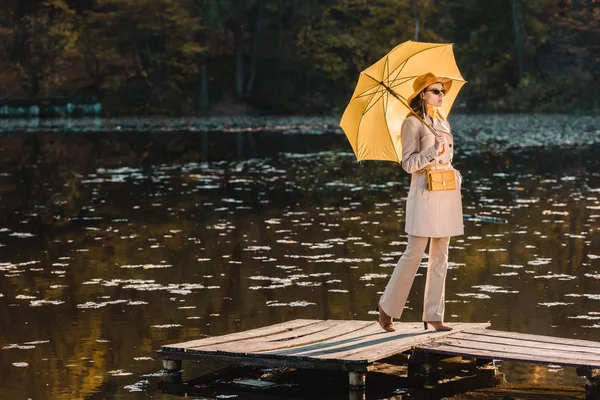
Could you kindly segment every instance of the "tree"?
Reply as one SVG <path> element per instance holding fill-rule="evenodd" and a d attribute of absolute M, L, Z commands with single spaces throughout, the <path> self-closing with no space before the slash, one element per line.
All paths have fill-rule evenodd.
<path fill-rule="evenodd" d="M 554 57 L 559 59 L 565 68 L 569 68 L 572 72 L 569 76 L 569 84 L 575 91 L 572 96 L 578 99 L 575 107 L 583 109 L 591 104 L 595 110 L 600 109 L 600 61 L 600 0 L 561 0 L 556 9 L 552 21 L 556 27 L 554 39 L 555 45 Z M 585 92 L 589 92 L 591 96 L 590 100 L 579 97 Z"/>
<path fill-rule="evenodd" d="M 54 87 L 59 86 L 61 82 L 68 78 L 64 73 L 69 64 L 76 54 L 76 47 L 77 33 L 69 15 L 70 9 L 62 0 L 55 0 L 46 3 L 23 16 L 17 23 L 13 52 L 16 56 L 16 60 L 22 69 L 25 89 L 30 96 L 36 96 L 49 90 Z"/>
<path fill-rule="evenodd" d="M 181 96 L 190 80 L 198 72 L 197 61 L 203 50 L 196 41 L 196 34 L 199 29 L 198 20 L 191 15 L 192 4 L 185 0 L 97 0 L 94 11 L 88 13 L 86 20 L 90 28 L 90 34 L 105 38 L 96 44 L 104 51 L 100 53 L 108 58 L 98 61 L 111 71 L 110 78 L 103 82 L 104 87 L 114 89 L 124 81 L 132 86 L 139 96 L 136 100 L 143 107 L 147 107 L 150 96 L 156 103 L 163 103 L 171 96 Z"/>
<path fill-rule="evenodd" d="M 355 82 L 359 72 L 376 61 L 397 45 L 415 36 L 414 12 L 410 0 L 336 0 L 333 5 L 325 6 L 315 19 L 298 33 L 297 43 L 303 55 L 313 61 L 316 67 L 334 81 Z M 419 15 L 423 26 L 419 34 L 422 41 L 435 41 L 440 39 L 433 31 L 424 27 L 424 21 L 431 11 L 430 3 L 421 1 Z"/>

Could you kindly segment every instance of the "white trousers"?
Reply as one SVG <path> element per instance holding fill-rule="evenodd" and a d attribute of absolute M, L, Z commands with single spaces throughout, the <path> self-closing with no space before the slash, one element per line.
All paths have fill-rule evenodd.
<path fill-rule="evenodd" d="M 423 310 L 423 321 L 443 321 L 445 306 L 445 283 L 448 264 L 448 251 L 450 238 L 431 238 L 408 235 L 408 244 L 397 264 L 379 302 L 383 311 L 388 315 L 394 318 L 400 318 L 404 308 L 416 274 L 429 240 L 429 256 L 425 288 Z"/>

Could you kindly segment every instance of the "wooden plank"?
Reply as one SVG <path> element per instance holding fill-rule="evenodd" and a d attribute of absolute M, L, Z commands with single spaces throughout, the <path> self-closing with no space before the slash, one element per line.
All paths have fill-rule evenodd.
<path fill-rule="evenodd" d="M 441 338 L 455 331 L 437 332 L 432 330 L 424 331 L 422 323 L 395 323 L 396 332 L 384 332 L 376 322 L 359 331 L 338 337 L 336 341 L 313 346 L 293 348 L 285 351 L 276 351 L 271 354 L 286 355 L 307 358 L 338 359 L 342 362 L 358 360 L 365 360 L 372 362 L 410 349 L 417 344 Z M 488 326 L 489 324 L 460 324 L 451 324 L 456 329 L 462 329 Z"/>
<path fill-rule="evenodd" d="M 382 330 L 377 322 L 369 321 L 364 321 L 365 325 L 360 329 L 338 336 L 334 340 L 318 343 L 311 344 L 304 346 L 297 346 L 293 348 L 287 349 L 276 350 L 268 352 L 264 352 L 264 354 L 310 358 L 317 354 L 327 354 L 341 347 L 347 346 L 358 347 L 363 346 L 365 342 L 372 340 L 392 341 L 401 332 L 388 333 Z M 323 358 L 336 358 L 334 357 L 320 357 Z"/>
<path fill-rule="evenodd" d="M 467 334 L 482 335 L 496 337 L 510 338 L 522 340 L 526 340 L 531 342 L 548 343 L 559 345 L 564 344 L 591 348 L 596 349 L 600 349 L 600 343 L 593 341 L 583 340 L 579 339 L 565 338 L 531 334 L 493 330 L 487 329 L 484 330 L 478 329 L 472 330 L 465 330 L 460 333 Z"/>
<path fill-rule="evenodd" d="M 472 342 L 494 343 L 500 345 L 528 347 L 536 349 L 546 349 L 552 351 L 556 350 L 567 351 L 572 353 L 589 354 L 594 354 L 600 356 L 600 344 L 595 343 L 595 347 L 569 344 L 563 339 L 557 342 L 553 343 L 545 341 L 531 341 L 529 337 L 521 339 L 512 338 L 501 335 L 487 335 L 484 329 L 479 331 L 460 332 L 449 336 L 447 340 L 462 340 Z"/>
<path fill-rule="evenodd" d="M 333 359 L 306 359 L 295 357 L 281 357 L 276 355 L 248 354 L 222 353 L 212 353 L 205 351 L 191 350 L 187 352 L 177 351 L 173 352 L 162 350 L 157 351 L 157 357 L 164 359 L 202 361 L 202 360 L 221 361 L 229 362 L 233 364 L 262 366 L 269 367 L 304 368 L 311 369 L 326 370 L 366 372 L 370 366 L 366 360 L 360 360 L 349 362 L 343 362 Z"/>
<path fill-rule="evenodd" d="M 239 340 L 244 340 L 257 337 L 264 337 L 277 334 L 291 330 L 293 330 L 321 322 L 323 320 L 297 319 L 282 323 L 235 333 L 200 339 L 161 346 L 162 349 L 167 349 L 170 351 L 184 351 L 185 348 L 192 347 L 210 346 L 211 345 L 226 342 L 231 342 Z"/>
<path fill-rule="evenodd" d="M 567 352 L 553 352 L 543 351 L 533 352 L 531 348 L 511 348 L 504 346 L 496 346 L 489 343 L 476 343 L 464 341 L 445 341 L 447 342 L 431 343 L 417 346 L 418 349 L 442 354 L 470 356 L 491 359 L 498 359 L 516 361 L 521 361 L 539 363 L 552 363 L 565 366 L 583 366 L 600 367 L 600 359 L 597 358 L 593 359 L 574 356 L 574 357 L 569 356 Z"/>
<path fill-rule="evenodd" d="M 287 349 L 300 346 L 306 346 L 323 342 L 334 341 L 339 337 L 343 335 L 351 335 L 356 331 L 361 329 L 365 326 L 374 324 L 377 322 L 367 321 L 350 321 L 328 320 L 292 331 L 264 338 L 255 338 L 233 342 L 218 344 L 210 346 L 211 351 L 246 353 L 272 352 L 281 349 Z M 198 346 L 192 349 L 199 350 Z"/>
<path fill-rule="evenodd" d="M 446 331 L 422 330 L 423 334 L 410 337 L 405 337 L 395 343 L 389 343 L 384 346 L 379 346 L 376 349 L 362 348 L 358 351 L 340 355 L 337 357 L 349 360 L 367 359 L 373 361 L 389 357 L 400 352 L 393 346 L 402 346 L 408 350 L 420 344 L 438 340 L 458 331 L 470 328 L 484 328 L 490 325 L 489 323 L 449 323 L 448 325 L 453 327 L 453 331 Z M 421 324 L 420 329 L 423 329 Z"/>
<path fill-rule="evenodd" d="M 545 349 L 539 349 L 527 345 L 515 346 L 509 346 L 488 342 L 477 342 L 465 340 L 461 340 L 450 338 L 439 342 L 432 343 L 431 346 L 435 347 L 438 343 L 443 345 L 484 350 L 495 351 L 499 353 L 529 354 L 529 355 L 541 357 L 547 356 L 556 357 L 562 357 L 568 360 L 572 359 L 577 361 L 577 359 L 600 362 L 600 357 L 590 354 L 583 353 L 575 354 L 570 351 L 565 351 L 558 349 L 551 350 Z"/>

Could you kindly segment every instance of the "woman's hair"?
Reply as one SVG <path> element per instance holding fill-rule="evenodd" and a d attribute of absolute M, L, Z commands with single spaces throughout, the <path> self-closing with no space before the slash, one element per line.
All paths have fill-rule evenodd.
<path fill-rule="evenodd" d="M 425 102 L 421 94 L 428 88 L 425 88 L 410 100 L 409 106 L 412 111 L 409 116 L 413 113 L 417 114 L 421 119 L 425 119 L 427 115 L 427 107 Z M 442 87 L 445 88 L 445 85 L 442 83 Z"/>
<path fill-rule="evenodd" d="M 426 113 L 426 107 L 423 97 L 422 99 L 421 93 L 419 93 L 410 101 L 409 105 L 412 111 L 424 120 Z"/>

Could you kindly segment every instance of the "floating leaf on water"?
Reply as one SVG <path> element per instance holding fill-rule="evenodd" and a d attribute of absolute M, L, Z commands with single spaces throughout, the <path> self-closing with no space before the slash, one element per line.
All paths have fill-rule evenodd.
<path fill-rule="evenodd" d="M 2 350 L 11 349 L 15 349 L 26 350 L 33 349 L 37 346 L 31 345 L 26 345 L 10 344 L 10 345 L 3 347 Z"/>
<path fill-rule="evenodd" d="M 297 241 L 286 239 L 281 239 L 276 241 L 277 243 L 288 244 L 294 244 L 298 243 Z"/>
<path fill-rule="evenodd" d="M 35 296 L 23 295 L 19 295 L 15 296 L 15 299 L 22 299 L 27 300 L 32 299 L 36 299 L 36 297 Z"/>
<path fill-rule="evenodd" d="M 311 305 L 316 305 L 316 303 L 314 303 L 302 300 L 303 301 L 298 301 L 290 302 L 289 305 L 291 307 L 305 307 Z"/>
<path fill-rule="evenodd" d="M 292 269 L 296 269 L 300 267 L 296 266 L 289 266 L 281 265 L 277 265 L 274 267 L 285 270 Z"/>
<path fill-rule="evenodd" d="M 492 298 L 488 295 L 480 293 L 458 293 L 455 295 L 462 297 L 470 297 L 480 299 L 490 299 Z"/>
<path fill-rule="evenodd" d="M 140 268 L 147 269 L 153 269 L 168 268 L 172 267 L 172 265 L 164 264 L 140 264 L 138 265 L 123 265 L 119 268 L 130 269 Z"/>
<path fill-rule="evenodd" d="M 339 259 L 331 260 L 329 259 L 325 260 L 321 259 L 314 261 L 317 263 L 352 263 L 367 262 L 371 262 L 374 260 L 371 258 L 366 258 L 362 259 L 352 258 L 353 259 L 345 258 L 337 258 Z"/>
<path fill-rule="evenodd" d="M 571 316 L 567 318 L 572 319 L 576 319 L 593 320 L 600 320 L 600 316 L 581 315 L 580 315 L 576 316 Z"/>
<path fill-rule="evenodd" d="M 267 250 L 265 251 L 271 250 L 271 247 L 269 246 L 250 246 L 246 248 L 245 247 L 244 251 L 258 251 Z"/>
<path fill-rule="evenodd" d="M 499 286 L 487 285 L 478 285 L 476 286 L 472 286 L 472 288 L 475 288 L 485 292 L 496 293 L 518 293 L 518 291 L 512 290 L 503 289 L 503 288 Z"/>
<path fill-rule="evenodd" d="M 143 381 L 139 381 L 133 384 L 124 386 L 124 389 L 128 390 L 130 392 L 139 392 L 144 390 L 144 386 L 149 384 L 149 381 L 147 380 L 141 380 Z"/>
<path fill-rule="evenodd" d="M 29 238 L 35 236 L 34 234 L 22 232 L 14 232 L 8 235 L 9 236 L 21 238 Z"/>
<path fill-rule="evenodd" d="M 30 365 L 26 362 L 16 362 L 12 363 L 13 366 L 21 368 L 23 367 L 27 367 Z"/>
<path fill-rule="evenodd" d="M 322 285 L 322 283 L 318 282 L 297 282 L 295 283 L 297 286 L 306 287 L 317 287 Z"/>
<path fill-rule="evenodd" d="M 543 265 L 550 264 L 550 263 L 552 260 L 552 258 L 537 258 L 537 259 L 530 261 L 528 261 L 527 265 Z"/>
<path fill-rule="evenodd" d="M 40 300 L 31 300 L 29 306 L 32 307 L 36 307 L 41 306 L 46 304 L 57 305 L 64 304 L 65 302 L 61 300 L 47 300 L 44 299 Z"/>
<path fill-rule="evenodd" d="M 378 274 L 372 273 L 370 274 L 366 274 L 359 278 L 359 280 L 364 281 L 369 281 L 373 279 L 381 279 L 389 277 L 389 274 Z"/>
<path fill-rule="evenodd" d="M 132 375 L 132 373 L 124 371 L 125 370 L 119 369 L 117 370 L 108 371 L 107 374 L 113 376 L 127 376 Z"/>
<path fill-rule="evenodd" d="M 88 309 L 95 309 L 104 307 L 108 305 L 115 304 L 127 303 L 129 301 L 127 300 L 112 300 L 114 301 L 110 301 L 98 303 L 90 301 L 83 304 L 79 304 L 78 303 L 77 308 Z"/>
<path fill-rule="evenodd" d="M 162 325 L 151 325 L 151 327 L 161 329 L 171 328 L 176 327 L 181 327 L 184 325 L 178 324 L 164 324 Z"/>
<path fill-rule="evenodd" d="M 578 279 L 576 278 L 578 277 L 569 275 L 563 274 L 550 274 L 546 275 L 540 275 L 533 277 L 536 279 L 554 279 L 565 280 L 569 280 Z"/>
<path fill-rule="evenodd" d="M 23 343 L 26 345 L 34 345 L 41 344 L 50 343 L 50 340 L 39 340 L 35 341 L 32 341 Z"/>

